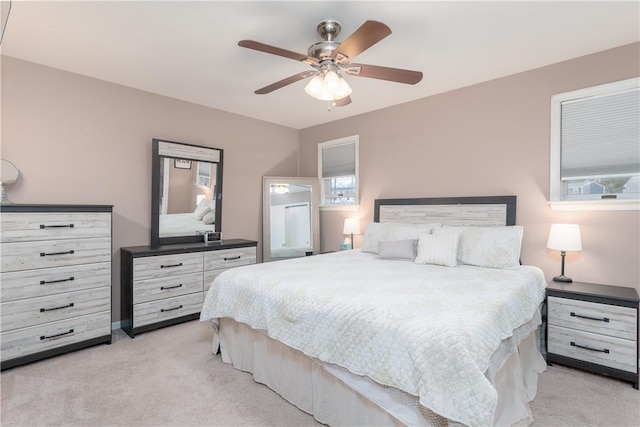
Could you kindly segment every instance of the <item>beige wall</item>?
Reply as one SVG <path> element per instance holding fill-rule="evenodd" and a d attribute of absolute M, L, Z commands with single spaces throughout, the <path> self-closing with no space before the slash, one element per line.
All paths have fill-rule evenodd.
<path fill-rule="evenodd" d="M 261 241 L 261 218 L 262 176 L 298 176 L 299 131 L 289 128 L 176 100 L 19 60 L 2 55 L 1 71 L 2 133 L 1 156 L 13 162 L 21 172 L 20 181 L 7 189 L 7 198 L 16 203 L 89 204 L 114 204 L 113 227 L 113 321 L 119 320 L 120 285 L 119 248 L 125 246 L 148 245 L 150 240 L 151 141 L 153 137 L 224 149 L 223 205 L 222 230 L 223 238 L 243 238 Z"/>
<path fill-rule="evenodd" d="M 321 213 L 322 251 L 336 250 L 343 239 L 342 226 L 344 217 L 361 217 L 362 229 L 373 217 L 373 201 L 377 198 L 518 195 L 517 222 L 525 227 L 522 256 L 523 262 L 541 267 L 549 280 L 560 272 L 560 253 L 545 249 L 550 223 L 575 222 L 581 225 L 584 251 L 567 255 L 566 274 L 575 280 L 636 287 L 640 291 L 640 213 L 636 211 L 582 211 L 564 212 L 552 211 L 547 204 L 549 188 L 550 97 L 554 94 L 618 80 L 640 76 L 639 43 L 615 49 L 418 100 L 414 102 L 303 130 L 301 134 L 300 171 L 303 176 L 317 175 L 317 143 L 356 134 L 360 135 L 360 179 L 361 203 L 359 212 L 325 211 Z M 430 84 L 428 74 L 420 84 Z M 361 241 L 361 236 L 355 240 L 357 247 Z"/>

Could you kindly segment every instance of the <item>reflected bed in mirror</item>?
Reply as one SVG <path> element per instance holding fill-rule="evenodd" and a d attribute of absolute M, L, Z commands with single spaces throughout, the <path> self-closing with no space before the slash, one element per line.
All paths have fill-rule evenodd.
<path fill-rule="evenodd" d="M 318 179 L 314 177 L 263 177 L 263 262 L 306 256 L 319 253 L 320 244 L 319 239 L 319 204 Z"/>
<path fill-rule="evenodd" d="M 174 243 L 183 243 L 203 241 L 203 233 L 213 231 L 221 231 L 222 187 L 222 150 L 213 148 L 155 139 L 152 144 L 153 153 L 152 174 L 152 205 L 151 242 L 152 246 Z"/>

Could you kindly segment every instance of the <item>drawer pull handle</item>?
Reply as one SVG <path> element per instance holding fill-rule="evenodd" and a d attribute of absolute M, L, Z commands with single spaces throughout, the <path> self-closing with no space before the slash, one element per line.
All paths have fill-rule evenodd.
<path fill-rule="evenodd" d="M 43 285 L 57 283 L 69 281 L 74 281 L 75 279 L 73 276 L 67 279 L 63 279 L 47 281 L 44 280 L 40 281 L 40 285 Z"/>
<path fill-rule="evenodd" d="M 65 255 L 69 254 L 70 255 L 74 254 L 74 250 L 70 250 L 70 251 L 63 252 L 47 253 L 41 252 L 40 255 L 41 257 L 48 256 L 61 255 Z"/>
<path fill-rule="evenodd" d="M 73 224 L 59 225 L 50 225 L 40 224 L 40 229 L 55 228 L 74 228 L 74 224 L 72 223 Z"/>
<path fill-rule="evenodd" d="M 180 285 L 170 286 L 163 286 L 159 289 L 164 290 L 179 288 L 183 286 L 183 284 L 178 284 Z"/>
<path fill-rule="evenodd" d="M 179 305 L 179 306 L 173 308 L 167 309 L 161 309 L 161 312 L 166 312 L 175 310 L 180 309 L 184 306 L 183 305 Z"/>
<path fill-rule="evenodd" d="M 237 260 L 241 258 L 240 254 L 239 256 L 231 257 L 226 257 L 225 256 L 224 261 L 234 260 Z"/>
<path fill-rule="evenodd" d="M 605 322 L 607 323 L 610 322 L 610 319 L 605 317 L 606 318 L 599 318 L 581 315 L 575 314 L 574 312 L 570 312 L 570 316 L 572 317 L 576 317 L 581 318 L 593 320 Z"/>
<path fill-rule="evenodd" d="M 70 303 L 70 304 L 63 306 L 56 307 L 52 308 L 41 308 L 40 310 L 41 314 L 42 312 L 53 311 L 66 308 L 74 307 L 74 303 Z"/>
<path fill-rule="evenodd" d="M 167 265 L 161 265 L 161 268 L 166 268 L 179 267 L 183 265 L 182 261 L 181 263 L 177 264 Z"/>
<path fill-rule="evenodd" d="M 591 348 L 590 347 L 577 344 L 574 342 L 570 342 L 570 344 L 571 346 L 581 348 L 587 350 L 596 352 L 600 352 L 608 354 L 610 353 L 609 349 L 601 349 L 603 350 Z"/>
<path fill-rule="evenodd" d="M 40 337 L 40 340 L 50 339 L 60 337 L 65 335 L 72 334 L 74 331 L 74 329 L 71 329 L 67 332 L 65 332 L 58 334 L 48 336 L 44 336 L 44 335 Z"/>

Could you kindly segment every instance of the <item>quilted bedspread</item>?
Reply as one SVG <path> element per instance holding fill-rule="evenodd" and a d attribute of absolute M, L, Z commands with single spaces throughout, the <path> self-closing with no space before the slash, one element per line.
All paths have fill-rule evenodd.
<path fill-rule="evenodd" d="M 266 331 L 268 335 L 312 357 L 341 366 L 356 374 L 367 376 L 381 384 L 398 388 L 418 397 L 421 404 L 446 418 L 471 426 L 492 425 L 498 394 L 485 374 L 490 358 L 502 340 L 512 335 L 514 329 L 530 320 L 545 296 L 545 278 L 538 267 L 522 266 L 512 271 L 468 266 L 446 267 L 416 264 L 409 261 L 384 260 L 373 254 L 353 250 L 229 269 L 217 277 L 207 294 L 201 314 L 201 320 L 229 317 L 257 329 Z"/>

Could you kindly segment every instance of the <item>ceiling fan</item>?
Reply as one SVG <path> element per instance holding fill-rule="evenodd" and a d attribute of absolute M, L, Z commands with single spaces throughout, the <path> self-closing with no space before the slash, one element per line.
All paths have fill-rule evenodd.
<path fill-rule="evenodd" d="M 264 87 L 255 91 L 256 94 L 266 94 L 298 81 L 313 76 L 305 88 L 306 93 L 318 99 L 328 101 L 330 105 L 343 106 L 351 103 L 351 89 L 341 74 L 384 80 L 413 85 L 421 81 L 423 76 L 422 72 L 363 64 L 350 63 L 358 55 L 391 34 L 390 28 L 382 22 L 368 20 L 347 38 L 341 42 L 335 40 L 341 29 L 340 23 L 334 20 L 324 20 L 317 26 L 317 30 L 323 40 L 310 46 L 306 55 L 251 40 L 241 40 L 237 45 L 247 48 L 296 60 L 310 65 L 313 69 L 301 72 Z"/>

